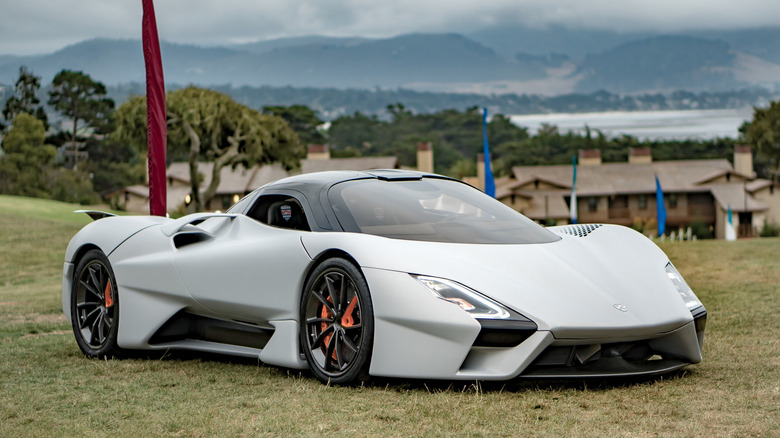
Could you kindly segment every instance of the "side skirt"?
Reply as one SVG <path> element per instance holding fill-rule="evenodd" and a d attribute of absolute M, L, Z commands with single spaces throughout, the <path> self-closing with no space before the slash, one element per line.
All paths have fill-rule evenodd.
<path fill-rule="evenodd" d="M 255 325 L 222 320 L 191 314 L 181 310 L 169 320 L 150 338 L 149 342 L 152 346 L 175 343 L 183 341 L 201 341 L 260 349 L 264 348 L 274 333 L 273 329 L 260 327 Z"/>

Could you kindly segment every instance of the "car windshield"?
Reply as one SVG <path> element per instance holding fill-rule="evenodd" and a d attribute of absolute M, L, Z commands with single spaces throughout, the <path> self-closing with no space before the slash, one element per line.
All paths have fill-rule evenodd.
<path fill-rule="evenodd" d="M 463 183 L 444 179 L 427 178 L 420 180 L 387 181 L 374 179 L 354 180 L 334 185 L 329 192 L 329 200 L 344 231 L 362 233 L 400 239 L 439 242 L 487 244 L 513 244 L 544 243 L 558 241 L 559 237 L 502 203 Z"/>

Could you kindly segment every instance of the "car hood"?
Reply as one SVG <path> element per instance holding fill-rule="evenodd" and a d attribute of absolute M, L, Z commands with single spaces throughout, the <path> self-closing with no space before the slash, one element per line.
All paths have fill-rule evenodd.
<path fill-rule="evenodd" d="M 534 320 L 541 330 L 551 330 L 558 339 L 622 339 L 629 340 L 671 331 L 691 321 L 692 317 L 665 272 L 668 257 L 645 237 L 629 228 L 605 225 L 583 235 L 569 234 L 566 227 L 550 228 L 562 237 L 560 241 L 543 244 L 505 245 L 459 244 L 407 241 L 360 234 L 338 233 L 313 233 L 302 237 L 304 246 L 312 257 L 328 249 L 339 248 L 351 254 L 361 266 L 446 278 L 463 284 Z"/>

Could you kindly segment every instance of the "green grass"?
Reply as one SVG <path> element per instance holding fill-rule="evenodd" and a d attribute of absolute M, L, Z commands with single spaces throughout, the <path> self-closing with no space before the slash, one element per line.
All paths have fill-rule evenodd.
<path fill-rule="evenodd" d="M 80 353 L 61 310 L 61 270 L 66 243 L 88 218 L 70 213 L 79 206 L 0 195 L 0 436 L 363 436 L 778 436 L 780 411 L 780 238 L 732 242 L 708 241 L 663 244 L 664 248 L 709 310 L 703 362 L 662 378 L 599 381 L 491 383 L 381 380 L 360 388 L 324 387 L 308 374 L 271 367 L 253 361 L 181 352 L 105 361 L 87 359 Z"/>
<path fill-rule="evenodd" d="M 49 219 L 83 226 L 92 221 L 87 215 L 82 213 L 77 214 L 73 211 L 80 210 L 98 210 L 110 212 L 116 214 L 125 214 L 110 210 L 105 205 L 95 206 L 84 206 L 43 199 L 0 195 L 0 212 L 27 218 L 45 219 Z"/>

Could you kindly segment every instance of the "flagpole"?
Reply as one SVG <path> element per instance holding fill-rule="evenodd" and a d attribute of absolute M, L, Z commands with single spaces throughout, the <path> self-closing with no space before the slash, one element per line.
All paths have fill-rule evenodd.
<path fill-rule="evenodd" d="M 656 205 L 657 213 L 658 231 L 657 236 L 662 236 L 665 232 L 666 223 L 666 219 L 667 215 L 664 202 L 664 198 L 659 179 L 655 173 L 656 195 Z"/>
<path fill-rule="evenodd" d="M 487 129 L 487 108 L 483 108 L 483 153 L 484 157 L 485 179 L 484 192 L 495 199 L 495 183 L 491 165 L 491 157 L 489 149 Z"/>
<path fill-rule="evenodd" d="M 151 215 L 165 216 L 167 211 L 166 200 L 166 145 L 167 137 L 165 91 L 163 72 L 155 14 L 152 0 L 142 0 L 143 9 L 142 30 L 143 47 L 146 75 L 147 129 L 148 178 L 149 184 L 149 203 Z"/>
<path fill-rule="evenodd" d="M 570 218 L 573 224 L 577 224 L 578 222 L 577 202 L 576 189 L 577 163 L 576 154 L 572 155 L 573 174 L 571 194 L 570 201 Z"/>

